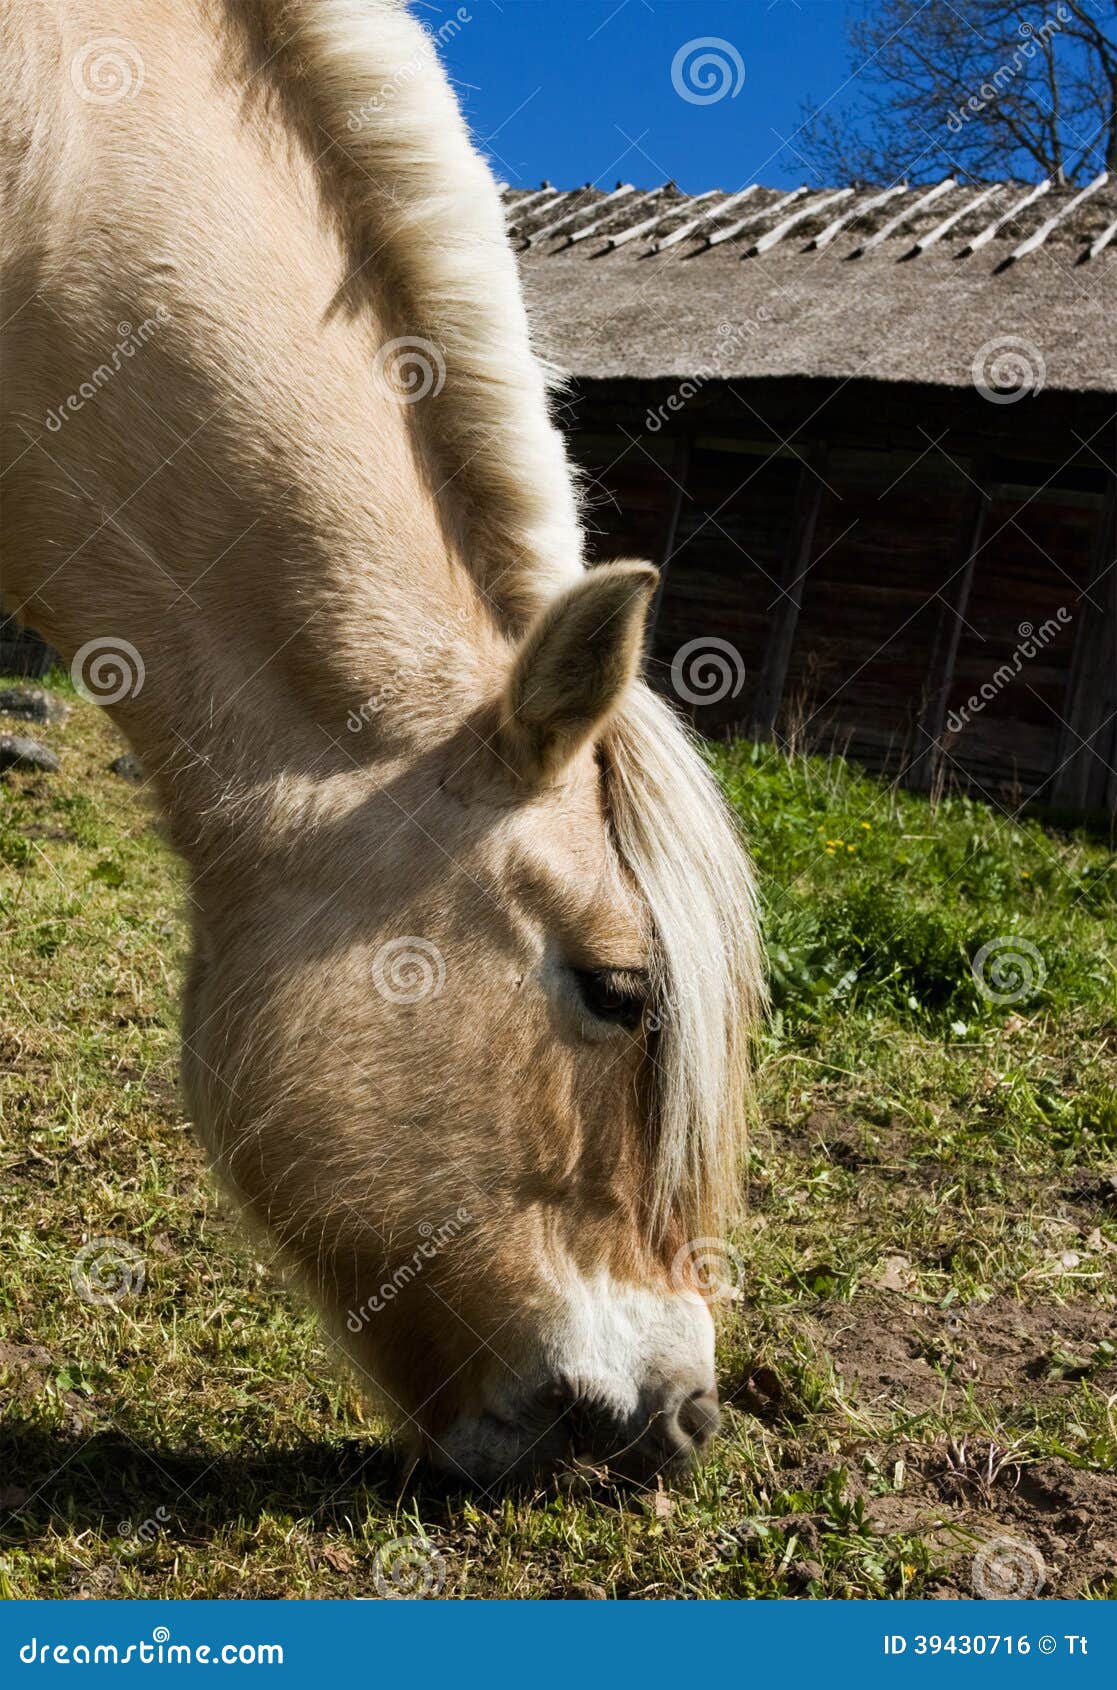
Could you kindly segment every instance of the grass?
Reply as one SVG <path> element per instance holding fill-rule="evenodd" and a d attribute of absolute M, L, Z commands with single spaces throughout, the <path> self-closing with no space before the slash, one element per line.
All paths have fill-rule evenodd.
<path fill-rule="evenodd" d="M 75 708 L 66 725 L 32 730 L 60 750 L 61 774 L 9 777 L 0 787 L 0 1596 L 351 1596 L 408 1584 L 448 1596 L 580 1597 L 972 1595 L 974 1546 L 1007 1535 L 1043 1569 L 1042 1593 L 1117 1596 L 1117 1377 L 1113 1340 L 1117 1279 L 1117 865 L 1100 844 L 1001 816 L 980 804 L 895 793 L 839 763 L 793 760 L 742 743 L 717 754 L 718 769 L 758 856 L 775 1007 L 763 1054 L 762 1117 L 748 1159 L 749 1216 L 734 1242 L 741 1300 L 721 1304 L 726 1431 L 713 1460 L 687 1485 L 645 1498 L 551 1490 L 497 1501 L 401 1483 L 399 1468 L 299 1302 L 255 1257 L 213 1191 L 175 1100 L 177 986 L 185 948 L 181 878 L 141 800 L 107 766 L 119 750 L 106 719 L 53 679 Z M 123 1241 L 135 1294 L 104 1307 L 76 1295 L 70 1275 L 79 1249 L 99 1237 Z"/>

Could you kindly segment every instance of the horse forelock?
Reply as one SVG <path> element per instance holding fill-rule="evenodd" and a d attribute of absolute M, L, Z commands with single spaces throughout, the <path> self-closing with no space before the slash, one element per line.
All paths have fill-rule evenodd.
<path fill-rule="evenodd" d="M 647 909 L 652 927 L 654 1012 L 659 1024 L 654 1046 L 652 1200 L 657 1232 L 681 1226 L 690 1237 L 720 1230 L 734 1215 L 740 1199 L 740 1164 L 750 1092 L 750 1054 L 765 992 L 754 887 L 748 860 L 727 807 L 699 751 L 668 704 L 640 685 L 610 726 L 604 745 L 607 809 L 617 845 Z"/>

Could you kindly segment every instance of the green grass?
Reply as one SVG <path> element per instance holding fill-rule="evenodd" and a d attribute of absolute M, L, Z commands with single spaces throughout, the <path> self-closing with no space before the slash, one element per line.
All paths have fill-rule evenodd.
<path fill-rule="evenodd" d="M 10 776 L 0 788 L 0 1595 L 277 1596 L 374 1595 L 385 1543 L 417 1537 L 427 1575 L 445 1596 L 916 1596 L 944 1590 L 971 1596 L 973 1546 L 989 1536 L 1022 1539 L 1044 1558 L 1046 1594 L 1117 1595 L 1117 1372 L 1113 1348 L 1117 1291 L 1117 867 L 1103 846 L 950 798 L 933 807 L 845 768 L 739 744 L 715 758 L 757 856 L 773 975 L 773 1023 L 764 1038 L 761 1115 L 747 1163 L 748 1215 L 733 1245 L 744 1266 L 740 1300 L 721 1305 L 726 1431 L 709 1466 L 667 1496 L 557 1491 L 494 1500 L 401 1483 L 401 1469 L 297 1298 L 259 1263 L 214 1192 L 176 1102 L 176 997 L 185 944 L 182 879 L 137 794 L 107 770 L 119 748 L 105 719 L 56 681 L 75 705 L 69 723 L 41 731 L 63 758 L 58 776 Z M 70 1269 L 83 1243 L 117 1238 L 144 1260 L 144 1287 L 116 1306 L 96 1306 L 74 1294 Z M 1032 990 L 1005 974 L 1000 1003 L 982 991 L 972 966 L 987 945 L 1006 939 L 1025 961 Z"/>

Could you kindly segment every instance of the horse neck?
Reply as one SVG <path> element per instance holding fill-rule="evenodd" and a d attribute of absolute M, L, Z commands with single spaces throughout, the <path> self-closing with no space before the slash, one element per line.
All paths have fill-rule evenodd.
<path fill-rule="evenodd" d="M 58 250 L 36 253 L 36 300 L 22 317 L 10 371 L 19 413 L 63 418 L 38 430 L 9 526 L 10 558 L 5 585 L 69 661 L 94 638 L 121 649 L 143 686 L 129 685 L 111 712 L 142 758 L 181 849 L 198 862 L 229 851 L 228 830 L 250 831 L 278 787 L 315 799 L 339 780 L 391 768 L 450 730 L 485 668 L 480 655 L 493 635 L 475 585 L 459 562 L 422 454 L 421 406 L 452 401 L 435 394 L 411 407 L 373 374 L 385 334 L 372 287 L 359 309 L 343 302 L 348 258 L 319 202 L 316 179 L 298 149 L 263 139 L 243 124 L 234 88 L 227 109 L 215 104 L 212 74 L 175 48 L 183 77 L 163 79 L 145 158 L 136 166 L 108 151 L 90 160 L 85 203 L 74 204 Z M 120 341 L 124 317 L 142 342 L 79 410 L 62 404 Z M 213 154 L 222 161 L 223 193 L 208 196 Z M 195 113 L 206 108 L 209 133 L 199 138 Z M 143 187 L 148 173 L 160 186 L 156 203 Z"/>

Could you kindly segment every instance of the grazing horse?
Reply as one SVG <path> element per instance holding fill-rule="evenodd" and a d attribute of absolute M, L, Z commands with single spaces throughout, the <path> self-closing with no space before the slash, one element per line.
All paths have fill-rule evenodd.
<path fill-rule="evenodd" d="M 656 571 L 637 561 L 585 569 L 576 490 L 529 334 L 496 186 L 470 140 L 427 31 L 395 0 L 0 0 L 4 427 L 4 599 L 56 646 L 135 748 L 187 871 L 193 938 L 183 1025 L 184 1097 L 218 1175 L 310 1290 L 328 1331 L 422 1454 L 485 1485 L 584 1453 L 640 1472 L 681 1469 L 717 1425 L 713 1326 L 699 1265 L 734 1204 L 749 1043 L 762 990 L 747 860 L 699 754 L 637 673 Z"/>

